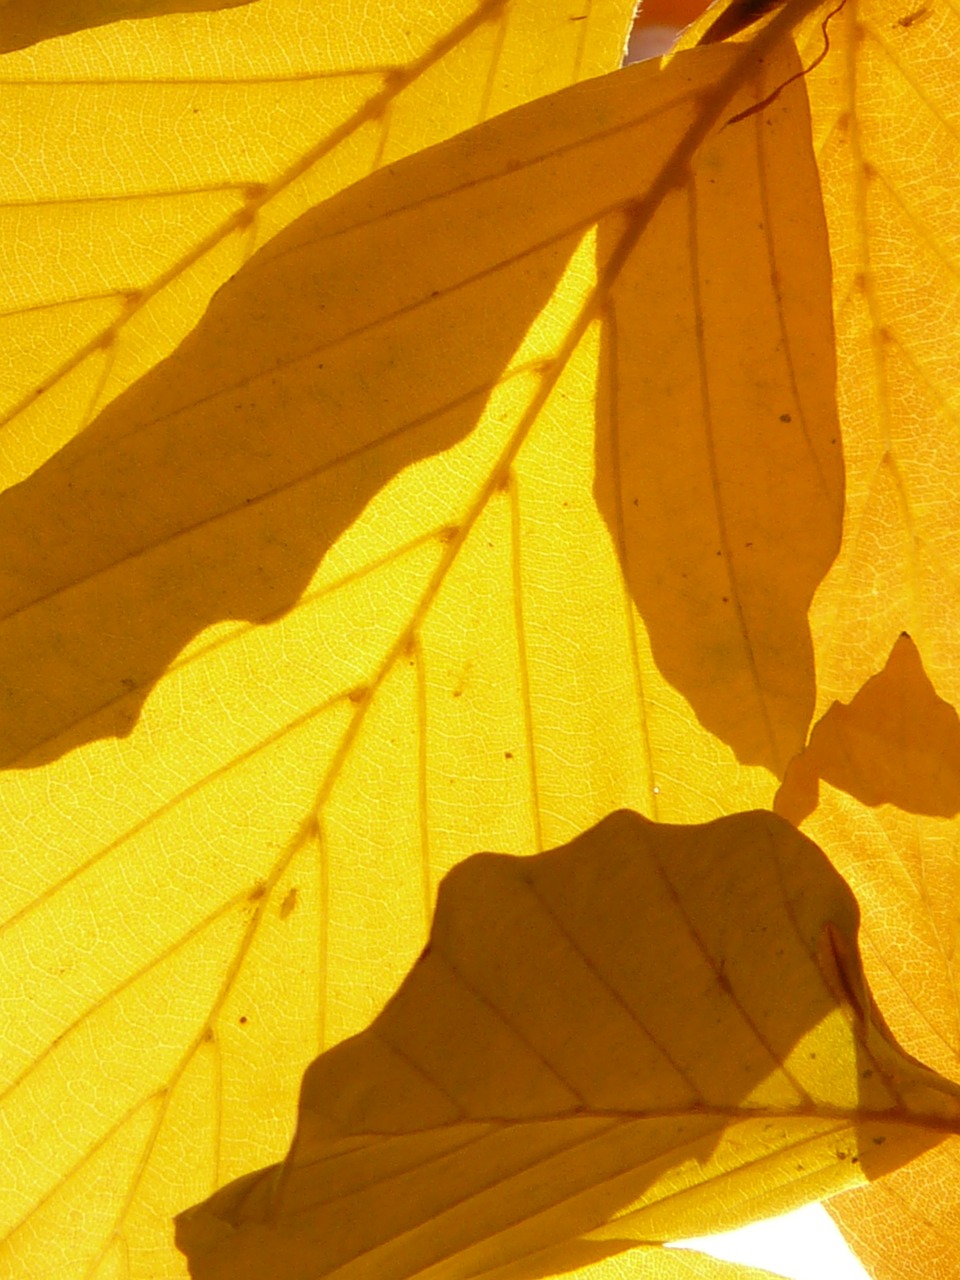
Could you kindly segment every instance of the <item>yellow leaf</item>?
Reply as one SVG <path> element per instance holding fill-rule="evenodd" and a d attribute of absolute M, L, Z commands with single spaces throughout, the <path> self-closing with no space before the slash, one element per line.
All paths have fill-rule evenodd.
<path fill-rule="evenodd" d="M 936 1280 L 950 1280 L 960 1272 L 960 1243 L 956 1230 L 956 1207 L 960 1199 L 960 1144 L 953 1138 L 876 1185 L 848 1193 L 832 1202 L 828 1208 L 877 1280 L 913 1280 L 920 1275 Z M 891 1248 L 891 1233 L 896 1245 Z"/>
<path fill-rule="evenodd" d="M 224 9 L 255 2 L 255 0 L 7 0 L 0 11 L 0 53 L 20 49 L 43 40 L 127 18 L 147 18 L 166 14 Z"/>
<path fill-rule="evenodd" d="M 630 0 L 599 0 L 574 22 L 566 0 L 445 0 L 426 9 L 416 0 L 391 5 L 388 16 L 363 0 L 259 0 L 221 13 L 176 14 L 149 22 L 123 22 L 7 55 L 0 63 L 0 100 L 12 149 L 0 175 L 0 485 L 24 478 L 93 420 L 102 408 L 170 351 L 195 326 L 214 292 L 269 238 L 313 205 L 376 169 L 525 101 L 618 66 L 633 6 Z"/>
<path fill-rule="evenodd" d="M 805 830 L 820 840 L 829 832 L 832 860 L 854 890 L 862 911 L 861 950 L 869 983 L 886 1022 L 906 1049 L 954 1081 L 960 1079 L 960 1020 L 956 972 L 957 902 L 960 889 L 956 820 L 914 816 L 888 803 L 874 810 L 827 784 L 821 784 L 819 805 L 805 822 Z M 954 1138 L 916 1162 L 851 1197 L 840 1196 L 827 1206 L 872 1271 L 883 1280 L 911 1280 L 918 1274 L 950 1278 L 957 1255 L 952 1224 L 960 1197 L 960 1143 Z"/>
<path fill-rule="evenodd" d="M 807 79 L 834 269 L 834 304 L 838 345 L 838 399 L 847 471 L 847 507 L 842 552 L 815 599 L 810 618 L 817 657 L 819 715 L 835 700 L 846 702 L 883 666 L 900 633 L 907 631 L 938 694 L 955 708 L 960 704 L 960 493 L 956 481 L 956 436 L 960 398 L 955 355 L 960 346 L 960 226 L 954 214 L 960 192 L 960 106 L 955 77 L 960 17 L 951 4 L 850 0 L 830 24 L 831 54 Z M 806 825 L 816 839 L 828 831 L 832 858 L 854 886 L 863 907 L 867 970 L 886 1018 L 909 1049 L 957 1079 L 960 1038 L 956 968 L 957 823 L 903 815 L 888 806 L 869 815 L 825 786 L 826 810 Z M 957 1250 L 936 1224 L 955 1223 L 960 1192 L 955 1142 L 933 1158 L 834 1208 L 852 1240 L 869 1240 L 868 1262 L 882 1280 L 954 1276 Z M 800 49 L 807 64 L 824 46 L 818 23 L 813 20 Z"/>
<path fill-rule="evenodd" d="M 178 1219 L 178 1239 L 198 1280 L 369 1276 L 454 1278 L 524 1274 L 522 1263 L 559 1240 L 603 1241 L 608 1250 L 727 1228 L 889 1171 L 957 1128 L 960 1091 L 904 1057 L 875 1026 L 855 954 L 857 913 L 852 895 L 822 853 L 776 816 L 757 811 L 702 826 L 665 827 L 623 810 L 566 846 L 531 859 L 482 854 L 458 865 L 441 884 L 430 941 L 406 980 L 368 1030 L 317 1058 L 304 1075 L 296 1137 L 285 1163 L 240 1180 Z"/>
<path fill-rule="evenodd" d="M 605 331 L 597 414 L 597 502 L 619 547 L 625 577 L 646 626 L 658 668 L 687 699 L 703 725 L 734 748 L 739 760 L 781 773 L 804 741 L 815 701 L 813 653 L 805 616 L 814 592 L 839 550 L 843 507 L 843 467 L 834 402 L 835 378 L 828 253 L 802 90 L 786 89 L 769 109 L 723 127 L 702 149 L 694 167 L 695 181 L 678 182 L 648 220 L 641 205 L 601 224 L 600 261 L 617 256 L 624 225 L 642 219 L 642 233 L 604 300 Z M 768 84 L 779 85 L 796 69 L 787 58 L 769 72 Z M 677 58 L 663 80 L 682 64 Z"/>
<path fill-rule="evenodd" d="M 685 168 L 745 69 L 724 49 L 678 61 L 662 76 L 650 66 L 547 102 L 400 166 L 301 217 L 219 292 L 202 322 L 178 350 L 0 504 L 5 564 L 3 758 L 39 764 L 92 737 L 125 732 L 152 684 L 194 635 L 225 618 L 268 619 L 294 606 L 330 547 L 394 473 L 465 438 L 499 383 L 517 418 L 466 508 L 392 536 L 391 555 L 415 538 L 440 536 L 445 545 L 431 595 L 498 487 L 508 485 L 512 461 L 590 323 L 603 314 L 609 336 L 602 363 L 596 487 L 661 670 L 741 759 L 780 771 L 803 741 L 815 694 L 805 608 L 838 547 L 843 476 L 835 427 L 826 256 L 803 114 L 788 100 L 704 144 L 688 181 Z M 570 293 L 568 328 L 505 370 L 586 228 L 600 219 L 601 278 L 594 295 Z M 744 300 L 735 324 L 725 311 L 737 280 Z M 729 235 L 745 217 L 753 230 L 729 250 Z M 714 89 L 698 111 L 698 85 Z"/>
<path fill-rule="evenodd" d="M 261 0 L 246 7 L 83 31 L 2 59 L 0 93 L 14 130 L 0 184 L 1 465 L 8 490 L 0 579 L 15 612 L 4 623 L 7 772 L 3 779 L 4 972 L 0 1268 L 14 1280 L 175 1280 L 170 1216 L 288 1148 L 297 1079 L 310 1058 L 368 1024 L 419 952 L 440 876 L 478 846 L 529 853 L 568 841 L 617 806 L 684 823 L 771 803 L 776 774 L 802 746 L 817 674 L 816 713 L 864 688 L 906 628 L 941 695 L 958 704 L 954 426 L 958 327 L 956 21 L 953 10 L 850 0 L 830 24 L 830 56 L 800 82 L 797 57 L 772 45 L 806 5 L 792 0 L 745 54 L 718 47 L 619 79 L 633 106 L 596 85 L 416 163 L 424 180 L 437 154 L 519 190 L 510 162 L 538 157 L 534 127 L 559 143 L 541 164 L 567 164 L 560 133 L 608 157 L 613 173 L 576 167 L 504 210 L 431 173 L 448 208 L 484 214 L 444 229 L 425 206 L 415 244 L 369 235 L 355 294 L 334 246 L 363 240 L 361 200 L 409 177 L 400 159 L 508 108 L 616 65 L 631 4 L 602 0 L 573 15 L 564 0 L 391 5 Z M 825 784 L 810 825 L 863 900 L 865 964 L 887 1021 L 908 1049 L 956 1080 L 956 824 L 863 805 Z M 262 353 L 285 351 L 297 309 L 278 291 L 258 333 L 253 289 L 282 265 L 259 247 L 307 222 L 354 210 L 323 260 L 343 315 L 308 315 L 342 359 L 324 415 L 287 364 L 260 415 L 245 401 L 233 451 L 223 391 L 270 384 Z M 450 270 L 458 234 L 482 275 L 459 289 L 493 305 L 456 315 L 449 293 L 392 320 L 393 353 L 376 341 L 389 318 L 374 296 Z M 934 1224 L 957 1203 L 951 1141 L 919 1160 L 906 1211 Z M 521 263 L 503 264 L 504 289 L 484 293 L 484 273 L 529 218 L 528 266 L 548 197 L 559 205 L 528 294 Z M 738 544 L 718 566 L 676 544 L 756 522 L 765 529 L 765 562 L 757 573 Z M 780 437 L 768 495 L 763 453 L 785 389 L 795 392 L 811 446 L 793 465 Z M 840 558 L 804 613 L 836 547 L 840 465 L 833 433 L 833 337 L 844 451 L 852 482 Z M 830 233 L 836 335 L 825 313 L 826 257 L 805 116 L 807 88 Z M 358 425 L 376 465 L 354 463 L 298 508 L 314 465 L 340 464 Z M 643 1277 L 731 1273 L 643 1245 Z M 459 388 L 476 398 L 421 424 L 398 408 L 404 391 L 427 407 Z M 650 411 L 649 352 L 685 395 Z M 889 1269 L 899 1210 L 887 1196 L 873 1244 Z M 423 440 L 384 443 L 379 407 Z M 818 15 L 800 42 L 807 67 L 824 47 Z M 183 353 L 137 382 L 188 335 L 206 370 Z M 541 1275 L 598 1256 L 541 1255 Z M 920 1267 L 951 1267 L 914 1237 Z M 692 571 L 693 588 L 672 598 L 669 576 Z M 617 151 L 616 128 L 633 120 L 635 146 Z M 312 287 L 307 271 L 286 281 L 299 299 Z M 351 313 L 375 326 L 363 335 L 340 324 Z M 710 205 L 710 177 L 736 195 Z M 659 422 L 684 439 L 670 457 Z M 624 479 L 646 506 L 619 501 Z M 635 292 L 661 314 L 652 326 Z"/>

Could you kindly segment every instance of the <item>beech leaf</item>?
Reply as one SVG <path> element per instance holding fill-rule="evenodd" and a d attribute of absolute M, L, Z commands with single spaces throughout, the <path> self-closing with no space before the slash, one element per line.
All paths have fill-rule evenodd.
<path fill-rule="evenodd" d="M 89 739 L 128 732 L 143 699 L 174 657 L 204 628 L 231 617 L 261 622 L 293 607 L 331 546 L 396 472 L 467 437 L 588 227 L 600 223 L 599 282 L 549 348 L 511 370 L 534 378 L 534 393 L 486 484 L 494 492 L 591 322 L 606 320 L 597 437 L 597 495 L 662 671 L 741 760 L 781 771 L 803 742 L 814 703 L 812 650 L 805 612 L 840 543 L 842 464 L 834 413 L 828 254 L 801 90 L 788 88 L 771 108 L 726 128 L 717 118 L 788 78 L 797 58 L 783 44 L 768 59 L 719 48 L 677 58 L 663 74 L 647 65 L 546 98 L 385 170 L 306 214 L 280 233 L 217 293 L 202 321 L 181 346 L 27 480 L 0 497 L 0 535 L 6 547 L 0 649 L 7 688 L 0 720 L 0 759 L 36 766 Z M 453 555 L 469 525 L 446 531 Z M 730 297 L 740 298 L 736 323 L 727 315 Z M 735 234 L 729 211 L 752 228 Z"/>
<path fill-rule="evenodd" d="M 567 1269 L 609 1251 L 726 1229 L 886 1173 L 957 1130 L 960 1090 L 902 1054 L 875 1018 L 856 955 L 857 910 L 852 894 L 818 848 L 778 817 L 758 810 L 688 827 L 666 826 L 622 810 L 563 847 L 529 858 L 481 854 L 460 863 L 441 884 L 429 943 L 394 997 L 366 1031 L 321 1055 L 304 1074 L 296 1135 L 286 1162 L 237 1181 L 178 1218 L 178 1241 L 197 1280 L 274 1276 L 281 1280 L 535 1275 L 537 1255 L 552 1249 L 552 1266 Z"/>
<path fill-rule="evenodd" d="M 0 9 L 0 53 L 20 49 L 44 40 L 124 19 L 155 17 L 170 14 L 227 9 L 257 2 L 257 0 L 8 0 Z"/>

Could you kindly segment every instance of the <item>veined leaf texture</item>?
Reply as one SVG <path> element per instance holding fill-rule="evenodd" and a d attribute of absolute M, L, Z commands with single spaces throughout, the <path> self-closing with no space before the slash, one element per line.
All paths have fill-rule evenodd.
<path fill-rule="evenodd" d="M 865 1052 L 957 1081 L 955 710 L 960 702 L 956 356 L 960 105 L 954 87 L 957 16 L 953 7 L 849 0 L 823 33 L 826 12 L 788 4 L 732 42 L 616 72 L 633 4 L 7 4 L 1 16 L 0 781 L 3 925 L 1 1276 L 173 1280 L 187 1275 L 172 1219 L 211 1196 L 232 1207 L 216 1228 L 223 1245 L 246 1211 L 262 1215 L 266 1185 L 250 1172 L 284 1160 L 306 1065 L 352 1061 L 412 1001 L 433 1053 L 453 1067 L 466 1044 L 448 1003 L 416 1002 L 439 882 L 463 919 L 452 932 L 488 953 L 539 1020 L 535 1036 L 595 1058 L 592 1086 L 632 1079 L 613 1032 L 582 1029 L 601 1012 L 576 981 L 580 1012 L 566 1023 L 553 966 L 557 944 L 515 901 L 528 896 L 535 870 L 588 848 L 646 850 L 666 832 L 679 875 L 710 863 L 710 832 L 748 832 L 738 884 L 754 884 L 754 930 L 721 894 L 701 899 L 702 926 L 724 940 L 705 970 L 719 1002 L 684 1002 L 662 988 L 648 1012 L 686 1039 L 682 1070 L 721 1087 L 715 1017 L 730 1011 L 729 953 L 787 1026 L 768 1069 L 750 1060 L 751 1089 L 736 1091 L 736 1115 L 674 1161 L 668 1142 L 634 1188 L 591 1192 L 598 1217 L 546 1208 L 522 1249 L 495 1254 L 505 1236 L 491 1217 L 487 1245 L 478 1218 L 468 1246 L 498 1280 L 576 1272 L 607 1280 L 624 1244 L 642 1277 L 747 1277 L 735 1266 L 660 1246 L 885 1172 L 829 1204 L 880 1279 L 954 1277 L 960 1268 L 956 1126 L 925 1102 L 903 1132 L 874 1145 L 853 1061 Z M 743 1162 L 741 1103 L 766 1102 L 796 1066 L 797 1045 L 826 1044 L 850 1146 L 816 1144 L 818 1174 L 808 1184 Z M 668 877 L 647 902 L 643 998 L 680 973 L 687 945 Z M 790 982 L 758 963 L 775 914 L 817 899 Z M 364 1162 L 382 1159 L 383 1134 L 336 1150 L 341 1193 L 363 1198 Z M 778 819 L 747 812 L 776 808 L 802 824 L 855 894 L 874 1009 L 859 985 L 851 899 L 818 850 Z M 624 903 L 596 876 L 603 905 L 585 934 L 612 946 Z M 490 1098 L 514 1116 L 524 1085 L 511 1062 L 489 1072 Z M 326 1065 L 310 1069 L 303 1114 L 331 1114 Z M 554 905 L 568 932 L 587 897 L 571 880 Z M 697 1208 L 683 1223 L 656 1198 L 668 1184 Z M 418 1215 L 439 1189 L 429 1178 L 393 1213 Z M 399 1275 L 460 1274 L 409 1253 Z M 739 1203 L 719 1205 L 709 1175 L 722 1166 Z M 323 1216 L 297 1218 L 297 1250 Z M 779 886 L 761 889 L 772 866 L 791 865 Z M 770 861 L 770 831 L 794 852 Z"/>
<path fill-rule="evenodd" d="M 668 827 L 622 811 L 561 849 L 529 859 L 480 854 L 451 871 L 442 883 L 429 944 L 396 995 L 367 1031 L 316 1059 L 304 1077 L 296 1137 L 288 1161 L 227 1188 L 179 1219 L 179 1240 L 200 1280 L 278 1274 L 298 1280 L 317 1275 L 470 1276 L 537 1274 L 540 1253 L 568 1269 L 584 1258 L 726 1227 L 893 1169 L 956 1125 L 960 1087 L 938 1092 L 936 1078 L 898 1054 L 872 1025 L 869 1000 L 855 962 L 856 909 L 851 892 L 820 852 L 784 821 L 757 811 L 699 826 Z"/>

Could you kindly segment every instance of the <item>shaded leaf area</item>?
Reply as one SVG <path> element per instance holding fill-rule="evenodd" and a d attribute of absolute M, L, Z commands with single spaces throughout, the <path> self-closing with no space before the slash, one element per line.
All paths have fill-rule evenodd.
<path fill-rule="evenodd" d="M 874 1185 L 842 1194 L 825 1206 L 876 1280 L 951 1280 L 960 1274 L 960 1238 L 957 1233 L 956 1206 L 960 1197 L 960 1144 L 954 1137 Z"/>
<path fill-rule="evenodd" d="M 368 1030 L 317 1058 L 303 1077 L 297 1133 L 286 1163 L 241 1179 L 178 1218 L 178 1241 L 197 1280 L 272 1274 L 283 1280 L 312 1277 L 533 1276 L 523 1263 L 551 1247 L 553 1265 L 568 1269 L 590 1259 L 593 1243 L 613 1254 L 641 1241 L 654 1242 L 733 1227 L 888 1172 L 953 1131 L 960 1111 L 954 1088 L 903 1055 L 874 1022 L 856 954 L 857 911 L 852 894 L 818 848 L 773 814 L 757 811 L 689 827 L 666 826 L 622 810 L 563 847 L 528 859 L 484 853 L 459 864 L 441 884 L 429 943 L 402 986 Z"/>
<path fill-rule="evenodd" d="M 165 14 L 220 10 L 256 2 L 256 0 L 7 0 L 0 11 L 0 53 L 21 49 L 41 41 L 124 19 L 157 17 Z"/>
<path fill-rule="evenodd" d="M 648 332 L 651 364 L 635 331 L 616 359 L 646 370 L 643 402 L 617 395 L 616 439 L 657 439 L 649 452 L 624 459 L 601 444 L 598 486 L 618 485 L 617 535 L 629 582 L 659 641 L 673 637 L 667 674 L 696 706 L 719 684 L 726 731 L 745 754 L 775 766 L 781 747 L 769 717 L 791 721 L 787 742 L 802 738 L 812 699 L 809 639 L 798 602 L 808 598 L 835 549 L 841 512 L 840 456 L 830 413 L 830 353 L 804 326 L 824 326 L 818 241 L 800 283 L 788 269 L 800 256 L 771 264 L 768 236 L 739 237 L 738 270 L 747 277 L 742 323 L 758 325 L 791 312 L 793 290 L 802 340 L 780 326 L 773 345 L 788 348 L 782 360 L 766 345 L 719 371 L 732 350 L 703 345 L 705 268 L 687 222 L 676 218 L 676 198 L 690 206 L 723 175 L 746 177 L 768 162 L 753 133 L 723 128 L 692 165 L 700 141 L 745 78 L 750 103 L 793 61 L 784 51 L 754 80 L 755 62 L 720 49 L 676 60 L 665 74 L 644 65 L 547 99 L 380 173 L 305 215 L 258 253 L 217 295 L 203 321 L 178 349 L 39 471 L 0 499 L 0 534 L 7 548 L 0 643 L 6 680 L 0 760 L 21 765 L 41 764 L 86 740 L 128 732 L 149 689 L 177 653 L 202 629 L 224 618 L 269 619 L 293 606 L 329 547 L 386 481 L 409 463 L 452 446 L 469 432 L 585 229 L 606 217 L 621 243 L 591 304 L 542 369 L 528 428 L 582 333 L 626 269 L 618 306 L 636 326 L 643 306 L 679 317 L 673 366 L 660 368 L 663 349 Z M 678 533 L 679 496 L 693 508 L 691 466 L 711 490 L 710 512 L 686 559 L 694 581 L 676 590 L 680 567 L 666 550 Z M 724 457 L 708 430 L 677 448 L 668 408 L 680 396 L 699 414 L 703 392 L 723 401 Z M 810 162 L 801 135 L 778 106 L 774 149 L 794 158 L 763 183 L 760 204 Z M 647 300 L 631 297 L 650 259 L 631 255 L 651 231 L 654 254 L 692 262 Z M 775 632 L 774 659 L 758 668 L 756 620 L 762 611 Z M 745 748 L 727 711 L 746 686 L 755 712 L 740 710 L 752 742 Z M 754 543 L 737 554 L 738 578 L 714 567 L 732 536 Z M 749 386 L 756 415 L 733 418 L 732 400 Z M 776 502 L 757 512 L 756 485 L 775 481 Z M 784 433 L 785 403 L 804 416 L 804 428 Z M 752 464 L 759 438 L 770 455 L 762 476 Z M 772 368 L 757 390 L 752 381 L 765 360 Z M 736 619 L 715 636 L 720 615 Z M 785 579 L 776 555 L 792 564 Z"/>
<path fill-rule="evenodd" d="M 960 423 L 956 355 L 960 339 L 960 224 L 952 212 L 960 199 L 960 171 L 956 159 L 960 129 L 960 100 L 956 92 L 956 52 L 960 38 L 960 14 L 952 4 L 912 5 L 889 0 L 847 3 L 829 24 L 831 55 L 806 78 L 834 266 L 834 305 L 838 352 L 838 400 L 847 466 L 847 518 L 842 550 L 811 611 L 819 684 L 818 715 L 835 700 L 847 702 L 883 666 L 899 634 L 910 634 L 941 697 L 960 706 L 960 577 L 960 494 L 956 481 L 956 438 Z M 803 34 L 803 58 L 808 62 L 824 45 L 818 17 Z"/>
<path fill-rule="evenodd" d="M 913 815 L 889 804 L 873 809 L 823 782 L 818 806 L 805 822 L 805 830 L 819 840 L 831 838 L 831 859 L 853 889 L 861 909 L 861 952 L 872 992 L 887 1023 L 900 1044 L 952 1080 L 960 1079 L 960 993 L 957 976 L 958 926 L 956 905 L 960 894 L 957 821 Z M 946 1280 L 956 1274 L 956 1207 L 960 1199 L 960 1162 L 955 1139 L 933 1153 L 852 1198 L 842 1197 L 828 1206 L 852 1246 L 881 1280 L 913 1280 L 920 1275 Z"/>
<path fill-rule="evenodd" d="M 913 639 L 904 633 L 897 641 L 882 672 L 868 680 L 849 705 L 835 702 L 813 729 L 808 746 L 790 764 L 774 802 L 774 810 L 798 826 L 817 806 L 820 778 L 867 805 L 893 804 L 910 813 L 953 818 L 960 812 L 960 721 L 954 708 L 938 696 L 924 669 Z"/>
<path fill-rule="evenodd" d="M 0 103 L 17 155 L 0 173 L 0 488 L 26 478 L 192 331 L 214 292 L 265 242 L 307 210 L 375 170 L 522 103 L 618 67 L 633 0 L 596 0 L 574 21 L 564 0 L 451 0 L 427 9 L 415 0 L 397 0 L 385 16 L 361 0 L 319 5 L 303 0 L 271 0 L 212 14 L 199 12 L 157 22 L 119 22 L 75 39 L 54 40 L 6 57 L 0 72 Z"/>
<path fill-rule="evenodd" d="M 960 406 L 956 353 L 960 347 L 960 167 L 957 163 L 960 115 L 956 76 L 960 15 L 955 4 L 850 0 L 830 24 L 831 55 L 806 78 L 834 268 L 834 302 L 838 352 L 838 400 L 847 468 L 847 511 L 843 547 L 810 612 L 818 672 L 818 716 L 836 701 L 849 703 L 884 666 L 901 632 L 910 634 L 938 695 L 960 707 L 960 499 L 955 458 Z M 960 1070 L 957 902 L 960 898 L 960 831 L 957 822 L 884 806 L 874 810 L 822 783 L 819 804 L 804 826 L 815 839 L 830 841 L 831 856 L 856 892 L 862 910 L 864 962 L 879 1004 L 902 1044 L 954 1079 Z M 883 1183 L 846 1204 L 840 1218 L 856 1247 L 865 1240 L 876 1275 L 956 1276 L 954 1245 L 936 1228 L 919 1232 L 907 1222 L 949 1223 L 952 1240 L 960 1209 L 960 1185 L 946 1157 L 929 1165 L 931 1176 L 907 1180 L 906 1210 L 896 1213 Z M 824 47 L 818 19 L 811 19 L 799 46 L 806 64 Z M 866 1208 L 877 1197 L 876 1214 Z"/>
<path fill-rule="evenodd" d="M 815 700 L 813 653 L 806 616 L 814 592 L 839 550 L 843 504 L 843 463 L 835 403 L 835 363 L 828 248 L 803 87 L 795 83 L 767 109 L 723 129 L 703 147 L 689 182 L 669 193 L 621 271 L 609 299 L 601 387 L 598 398 L 597 501 L 620 549 L 625 576 L 648 630 L 656 661 L 667 679 L 686 696 L 703 725 L 731 746 L 744 763 L 763 764 L 779 776 L 804 743 Z M 614 253 L 618 229 L 613 221 L 604 230 L 601 255 Z M 776 86 L 791 73 L 781 62 L 767 82 Z"/>

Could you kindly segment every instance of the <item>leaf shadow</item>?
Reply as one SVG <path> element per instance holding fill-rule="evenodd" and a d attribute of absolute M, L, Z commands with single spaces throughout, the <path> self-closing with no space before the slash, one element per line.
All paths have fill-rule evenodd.
<path fill-rule="evenodd" d="M 384 170 L 307 213 L 276 237 L 216 294 L 196 330 L 164 361 L 103 411 L 94 423 L 25 481 L 0 495 L 0 539 L 7 548 L 0 636 L 5 695 L 0 703 L 0 761 L 22 767 L 38 766 L 87 741 L 129 733 L 153 685 L 182 648 L 201 631 L 224 618 L 265 622 L 294 607 L 327 550 L 389 479 L 411 463 L 452 446 L 468 434 L 580 237 L 567 230 L 531 244 L 527 226 L 459 232 L 477 197 L 472 185 L 498 173 L 496 152 L 471 165 L 471 147 L 446 145 Z"/>
<path fill-rule="evenodd" d="M 911 637 L 903 632 L 894 644 L 884 669 L 866 681 L 847 705 L 836 700 L 815 725 L 805 749 L 791 761 L 774 801 L 774 810 L 798 826 L 817 809 L 821 779 L 871 808 L 888 804 L 917 815 L 952 818 L 960 812 L 960 720 L 954 707 L 940 698 L 924 668 L 921 656 Z"/>
<path fill-rule="evenodd" d="M 178 1217 L 177 1238 L 195 1277 L 261 1274 L 267 1258 L 277 1277 L 350 1272 L 407 1276 L 449 1266 L 450 1274 L 534 1276 L 545 1251 L 561 1270 L 639 1244 L 698 1235 L 762 1216 L 794 1182 L 801 1201 L 847 1184 L 849 1155 L 884 1172 L 940 1136 L 911 1130 L 909 1107 L 893 1107 L 888 1078 L 909 1079 L 907 1060 L 888 1042 L 864 1058 L 855 1019 L 840 1019 L 838 1005 L 860 1015 L 869 1002 L 856 953 L 857 906 L 849 889 L 819 848 L 768 811 L 738 814 L 699 826 L 667 826 L 621 810 L 561 848 L 527 858 L 481 853 L 457 865 L 442 882 L 429 943 L 396 993 L 366 1031 L 321 1054 L 303 1075 L 297 1133 L 285 1164 L 246 1176 Z M 831 969 L 817 956 L 825 931 L 837 939 Z M 919 1070 L 919 1078 L 936 1090 L 939 1078 Z M 719 1202 L 709 1184 L 716 1178 L 726 1188 Z"/>
<path fill-rule="evenodd" d="M 598 411 L 595 493 L 662 674 L 685 696 L 703 725 L 732 747 L 741 763 L 763 765 L 779 777 L 805 740 L 815 698 L 813 651 L 806 614 L 815 591 L 839 551 L 843 510 L 843 462 L 836 406 L 830 258 L 804 89 L 798 82 L 761 111 L 717 130 L 700 148 L 685 179 L 662 202 L 615 281 L 607 306 Z M 758 101 L 792 72 L 796 51 L 769 66 L 752 89 Z M 618 229 L 610 219 L 599 240 L 601 263 L 616 249 Z"/>

